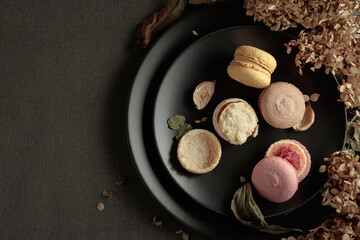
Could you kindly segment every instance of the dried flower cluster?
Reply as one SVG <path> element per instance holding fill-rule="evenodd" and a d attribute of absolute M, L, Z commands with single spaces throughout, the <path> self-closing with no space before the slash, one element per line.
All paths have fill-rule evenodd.
<path fill-rule="evenodd" d="M 299 68 L 300 75 L 302 72 L 302 67 L 306 64 L 312 65 L 311 70 L 320 69 L 323 65 L 327 74 L 330 72 L 339 77 L 340 81 L 339 90 L 341 92 L 340 97 L 344 103 L 346 109 L 360 106 L 360 45 L 358 44 L 360 37 L 360 16 L 354 16 L 354 12 L 359 11 L 360 7 L 360 2 L 352 0 L 301 1 L 297 0 L 290 0 L 286 1 L 272 0 L 263 1 L 255 0 L 246 0 L 243 7 L 247 9 L 246 15 L 254 16 L 254 21 L 262 21 L 274 31 L 284 30 L 290 27 L 295 27 L 300 24 L 313 30 L 300 32 L 298 39 L 292 41 L 286 45 L 289 54 L 292 47 L 297 47 L 299 51 L 296 56 L 295 63 Z"/>
<path fill-rule="evenodd" d="M 358 217 L 352 219 L 352 221 L 345 221 L 341 216 L 335 216 L 325 221 L 321 226 L 320 226 L 312 230 L 305 236 L 299 236 L 296 238 L 292 236 L 280 240 L 338 240 L 342 240 L 359 239 L 360 236 L 358 231 L 359 221 Z"/>
<path fill-rule="evenodd" d="M 302 25 L 306 28 L 314 28 L 326 21 L 329 21 L 340 18 L 347 18 L 360 8 L 359 0 L 326 0 L 322 1 L 318 0 L 288 0 L 284 1 L 278 0 L 268 0 L 264 1 L 258 0 L 244 0 L 244 8 L 247 10 L 246 15 L 250 16 L 254 16 L 254 21 L 262 21 L 273 30 L 278 31 L 278 30 L 282 31 L 291 27 L 297 27 L 298 24 Z"/>
<path fill-rule="evenodd" d="M 327 188 L 323 193 L 323 205 L 329 205 L 337 210 L 332 217 L 327 220 L 320 226 L 311 230 L 306 236 L 298 236 L 296 240 L 310 240 L 351 239 L 360 239 L 360 216 L 358 206 L 360 199 L 360 165 L 358 156 L 355 156 L 345 151 L 333 153 L 330 157 L 325 159 L 328 175 L 330 179 Z M 291 240 L 296 238 L 291 236 L 285 240 Z"/>
<path fill-rule="evenodd" d="M 360 106 L 360 48 L 359 44 L 360 36 L 360 15 L 343 18 L 339 18 L 333 21 L 327 21 L 323 23 L 315 29 L 309 32 L 301 31 L 298 39 L 291 41 L 285 45 L 289 54 L 292 47 L 297 47 L 299 51 L 296 56 L 295 63 L 299 68 L 300 75 L 302 73 L 302 67 L 306 64 L 312 64 L 311 70 L 320 69 L 323 65 L 327 74 L 330 72 L 338 77 L 341 81 L 341 85 L 339 85 L 340 97 L 345 104 L 345 108 L 355 107 Z"/>
<path fill-rule="evenodd" d="M 354 156 L 346 152 L 336 152 L 329 158 L 324 158 L 327 165 L 328 176 L 329 176 L 332 186 L 324 192 L 323 205 L 329 205 L 336 209 L 336 212 L 347 216 L 345 217 L 349 219 L 353 218 L 355 214 L 359 215 L 358 201 L 360 198 L 360 169 L 359 156 L 354 157 Z"/>

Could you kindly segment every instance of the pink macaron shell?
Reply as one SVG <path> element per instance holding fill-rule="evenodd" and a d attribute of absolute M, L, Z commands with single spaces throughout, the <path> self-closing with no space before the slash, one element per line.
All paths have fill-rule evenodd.
<path fill-rule="evenodd" d="M 295 140 L 291 139 L 290 141 L 291 141 L 299 145 L 303 150 L 306 156 L 307 160 L 306 159 L 306 164 L 305 168 L 303 172 L 299 177 L 298 175 L 299 181 L 300 182 L 307 176 L 310 171 L 311 165 L 311 157 L 308 151 L 304 145 L 303 145 L 299 142 Z"/>
<path fill-rule="evenodd" d="M 293 197 L 298 188 L 298 180 L 297 173 L 295 169 L 289 162 L 282 158 L 274 156 L 275 157 L 266 157 L 257 163 L 252 172 L 251 180 L 255 188 L 259 195 L 268 200 L 272 202 L 279 203 L 284 202 L 288 200 Z"/>

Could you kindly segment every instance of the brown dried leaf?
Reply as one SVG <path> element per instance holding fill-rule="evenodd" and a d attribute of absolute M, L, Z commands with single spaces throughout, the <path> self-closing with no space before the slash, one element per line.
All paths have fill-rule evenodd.
<path fill-rule="evenodd" d="M 137 30 L 137 39 L 136 43 L 139 47 L 143 48 L 147 47 L 151 40 L 154 33 L 163 28 L 171 24 L 180 17 L 185 7 L 185 0 L 169 0 L 165 8 L 160 11 L 155 13 L 150 17 L 144 20 L 139 26 Z"/>

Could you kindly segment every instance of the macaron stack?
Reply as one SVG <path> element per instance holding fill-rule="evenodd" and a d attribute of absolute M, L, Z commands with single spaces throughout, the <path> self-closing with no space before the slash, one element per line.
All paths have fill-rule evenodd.
<path fill-rule="evenodd" d="M 234 57 L 227 68 L 228 75 L 233 79 L 247 86 L 257 88 L 265 88 L 270 84 L 271 80 L 271 75 L 274 71 L 277 65 L 275 58 L 270 54 L 258 48 L 246 45 L 242 45 L 235 50 Z"/>
<path fill-rule="evenodd" d="M 298 184 L 308 175 L 311 164 L 311 158 L 309 153 L 305 147 L 300 142 L 293 140 L 287 139 L 285 140 L 281 140 L 274 143 L 268 149 L 264 158 L 256 164 L 252 172 L 251 180 L 259 195 L 268 200 L 277 203 L 285 202 L 286 201 L 293 197 L 298 188 Z"/>

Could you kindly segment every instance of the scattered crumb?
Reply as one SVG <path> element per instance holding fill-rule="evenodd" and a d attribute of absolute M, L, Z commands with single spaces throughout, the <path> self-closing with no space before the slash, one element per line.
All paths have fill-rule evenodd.
<path fill-rule="evenodd" d="M 319 169 L 319 173 L 324 173 L 326 170 L 326 165 L 321 165 Z"/>
<path fill-rule="evenodd" d="M 97 206 L 98 211 L 100 211 L 100 212 L 104 210 L 104 205 L 101 201 Z"/>
<path fill-rule="evenodd" d="M 310 100 L 313 102 L 317 102 L 319 98 L 320 94 L 316 93 L 314 93 L 310 96 Z"/>
<path fill-rule="evenodd" d="M 113 193 L 112 191 L 103 191 L 102 196 L 105 198 L 110 199 L 112 197 Z"/>
<path fill-rule="evenodd" d="M 180 229 L 176 231 L 175 234 L 180 234 L 184 232 L 182 229 Z"/>
<path fill-rule="evenodd" d="M 246 182 L 246 178 L 242 176 L 240 178 L 240 182 L 245 183 Z"/>
<path fill-rule="evenodd" d="M 193 35 L 198 36 L 198 32 L 194 30 L 192 30 Z"/>

